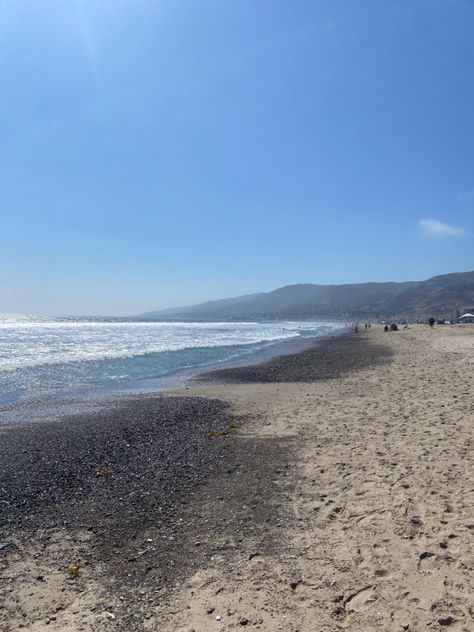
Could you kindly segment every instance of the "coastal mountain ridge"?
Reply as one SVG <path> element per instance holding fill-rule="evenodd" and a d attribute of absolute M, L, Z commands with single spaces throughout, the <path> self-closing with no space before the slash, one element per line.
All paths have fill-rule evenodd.
<path fill-rule="evenodd" d="M 147 312 L 139 316 L 146 318 L 189 321 L 220 320 L 348 319 L 359 318 L 385 319 L 390 318 L 451 318 L 458 311 L 472 310 L 474 306 L 474 271 L 436 276 L 423 281 L 393 282 L 374 282 L 334 285 L 298 284 L 285 286 L 271 291 L 205 302 L 197 305 Z"/>

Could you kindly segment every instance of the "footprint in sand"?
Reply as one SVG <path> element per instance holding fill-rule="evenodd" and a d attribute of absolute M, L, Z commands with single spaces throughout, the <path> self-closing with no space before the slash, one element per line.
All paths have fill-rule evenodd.
<path fill-rule="evenodd" d="M 344 601 L 345 609 L 348 614 L 362 612 L 370 608 L 373 603 L 377 600 L 377 595 L 374 587 L 369 585 L 360 589 L 357 591 L 346 596 Z"/>

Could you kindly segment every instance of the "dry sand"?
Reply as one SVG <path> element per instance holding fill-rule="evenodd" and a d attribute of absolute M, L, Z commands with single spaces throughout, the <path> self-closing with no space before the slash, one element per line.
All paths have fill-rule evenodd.
<path fill-rule="evenodd" d="M 218 558 L 184 585 L 171 606 L 160 615 L 160 630 L 226 630 L 246 620 L 264 630 L 288 630 L 304 632 L 407 630 L 474 630 L 474 327 L 429 328 L 418 326 L 406 331 L 386 333 L 376 330 L 370 332 L 371 339 L 388 345 L 394 350 L 393 362 L 373 369 L 369 368 L 343 378 L 313 384 L 247 385 L 205 389 L 206 394 L 232 400 L 236 407 L 264 421 L 263 426 L 249 425 L 246 430 L 261 436 L 297 436 L 298 452 L 290 470 L 296 486 L 286 501 L 296 518 L 289 531 L 277 534 L 282 548 L 272 557 L 258 556 L 249 560 L 239 556 L 223 569 Z"/>
<path fill-rule="evenodd" d="M 187 512 L 198 512 L 203 520 L 195 537 L 206 539 L 206 523 L 214 543 L 209 555 L 201 556 L 191 575 L 178 579 L 173 591 L 160 595 L 155 606 L 138 625 L 144 630 L 167 632 L 217 632 L 244 627 L 272 632 L 279 630 L 298 632 L 433 630 L 474 631 L 474 380 L 474 326 L 414 328 L 388 334 L 375 327 L 368 334 L 367 344 L 386 345 L 394 352 L 389 362 L 361 369 L 344 376 L 311 383 L 280 383 L 198 386 L 185 393 L 230 401 L 235 418 L 246 419 L 236 435 L 253 446 L 276 445 L 271 483 L 274 487 L 272 513 L 252 522 L 252 515 L 265 500 L 258 491 L 270 482 L 258 470 L 258 457 L 253 478 L 245 478 L 247 489 L 238 488 L 240 497 L 231 497 L 232 480 L 220 491 L 210 485 L 199 493 Z M 119 629 L 112 609 L 103 609 L 106 589 L 99 571 L 86 568 L 80 571 L 81 590 L 69 587 L 74 580 L 64 580 L 64 569 L 57 568 L 52 582 L 33 581 L 31 566 L 35 562 L 43 576 L 52 571 L 47 553 L 65 544 L 54 538 L 43 552 L 23 547 L 10 556 L 4 574 L 9 586 L 8 598 L 37 611 L 27 628 L 35 631 Z M 88 533 L 76 533 L 70 542 L 70 556 L 87 554 Z M 230 497 L 236 511 L 217 526 L 215 499 L 220 493 L 228 512 Z M 268 472 L 268 452 L 262 450 L 262 472 Z M 4 618 L 0 630 L 18 630 Z M 53 603 L 65 604 L 50 618 Z"/>

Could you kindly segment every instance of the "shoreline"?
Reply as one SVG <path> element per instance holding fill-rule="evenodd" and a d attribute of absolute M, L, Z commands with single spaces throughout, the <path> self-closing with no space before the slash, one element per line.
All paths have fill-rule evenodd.
<path fill-rule="evenodd" d="M 284 460 L 285 453 L 291 450 L 288 440 L 257 441 L 240 437 L 240 428 L 248 423 L 243 414 L 233 412 L 228 399 L 186 396 L 189 389 L 117 399 L 106 408 L 45 421 L 0 426 L 0 459 L 3 469 L 1 486 L 4 492 L 0 506 L 0 534 L 10 543 L 0 550 L 5 564 L 25 546 L 18 543 L 33 537 L 33 549 L 42 549 L 47 564 L 66 567 L 75 556 L 88 562 L 80 575 L 88 576 L 88 567 L 94 567 L 100 578 L 102 565 L 109 566 L 106 575 L 114 578 L 113 595 L 130 595 L 141 585 L 156 583 L 166 592 L 176 579 L 182 578 L 207 557 L 212 546 L 202 547 L 192 542 L 194 530 L 203 531 L 203 524 L 194 518 L 178 523 L 179 515 L 193 505 L 204 503 L 195 499 L 196 495 L 213 496 L 212 489 L 227 487 L 227 497 L 237 501 L 260 477 L 260 491 L 254 501 L 261 504 L 261 511 L 252 511 L 252 523 L 259 514 L 262 528 L 276 514 L 271 499 L 276 492 L 272 478 L 275 463 Z M 73 555 L 55 547 L 49 558 L 45 553 L 54 534 L 70 535 L 75 545 Z M 311 348 L 322 354 L 327 347 L 333 352 L 336 339 L 344 346 L 347 358 L 347 336 L 311 341 Z M 305 357 L 307 369 L 307 341 L 303 352 L 278 357 L 279 366 L 294 366 L 295 359 Z M 126 611 L 122 616 L 123 629 L 142 629 Z M 224 510 L 221 506 L 216 514 L 229 513 L 228 525 L 234 520 L 229 503 Z M 178 535 L 180 548 L 188 538 L 186 555 L 172 544 Z M 8 615 L 20 626 L 25 612 Z M 71 589 L 71 600 L 80 585 L 70 581 L 65 585 Z M 272 377 L 275 358 L 256 366 L 269 367 Z M 144 617 L 150 608 L 148 595 L 141 605 Z M 39 585 L 40 593 L 48 592 L 48 581 L 42 580 Z M 166 568 L 158 577 L 147 568 Z M 155 540 L 167 542 L 165 547 L 155 548 Z M 141 494 L 146 501 L 142 508 L 137 499 Z M 235 534 L 242 528 L 240 524 L 232 526 Z M 117 573 L 123 566 L 128 569 L 126 574 Z M 211 517 L 204 518 L 207 531 Z M 238 473 L 240 481 L 237 485 L 233 473 Z M 223 525 L 214 524 L 217 534 Z M 39 588 L 33 579 L 31 590 Z M 60 605 L 50 604 L 53 611 Z M 120 609 L 120 600 L 113 607 Z M 46 570 L 38 576 L 47 577 Z"/>
<path fill-rule="evenodd" d="M 33 630 L 143 630 L 173 632 L 225 630 L 247 624 L 270 631 L 402 630 L 445 629 L 443 621 L 453 619 L 453 629 L 470 630 L 470 595 L 454 585 L 474 580 L 469 560 L 474 509 L 469 490 L 474 458 L 470 449 L 473 387 L 464 370 L 472 366 L 474 328 L 429 331 L 415 327 L 407 331 L 387 334 L 379 331 L 341 337 L 316 373 L 312 353 L 269 361 L 264 368 L 273 381 L 256 381 L 255 366 L 223 374 L 242 383 L 202 383 L 155 397 L 138 397 L 122 418 L 118 408 L 93 415 L 109 416 L 107 443 L 123 470 L 114 482 L 114 473 L 95 474 L 74 445 L 63 450 L 65 468 L 72 461 L 80 494 L 62 497 L 60 525 L 42 522 L 41 510 L 29 528 L 1 529 L 0 560 L 3 579 L 0 631 L 9 632 L 24 627 Z M 163 415 L 173 427 L 188 405 L 187 449 L 201 456 L 181 496 L 170 488 L 169 511 L 157 513 L 162 489 L 156 480 L 157 426 L 143 430 L 143 414 L 156 418 L 163 403 L 179 413 Z M 17 427 L 2 427 L 2 443 L 11 460 L 11 480 L 18 476 L 29 453 L 7 450 L 4 433 L 18 434 Z M 127 458 L 118 450 L 117 427 L 130 429 L 136 457 Z M 182 470 L 172 448 L 163 447 L 176 471 L 169 479 L 175 486 Z M 315 381 L 280 381 L 305 370 L 311 371 Z M 85 565 L 72 577 L 66 567 L 79 557 Z M 183 447 L 182 434 L 171 432 L 177 449 Z M 99 455 L 105 444 L 99 431 L 96 442 Z M 81 478 L 80 464 L 87 464 L 87 477 Z M 438 366 L 451 376 L 440 381 Z M 133 469 L 145 463 L 144 478 Z M 35 480 L 33 467 L 24 480 Z M 456 454 L 464 470 L 456 468 Z"/>
<path fill-rule="evenodd" d="M 367 333 L 354 334 L 346 331 L 317 340 L 308 348 L 303 348 L 297 353 L 276 356 L 264 362 L 241 366 L 226 367 L 203 372 L 194 379 L 194 383 L 231 384 L 313 382 L 339 378 L 348 373 L 363 369 L 369 366 L 375 366 L 390 359 L 391 351 L 382 344 L 366 345 Z"/>
<path fill-rule="evenodd" d="M 57 419 L 87 412 L 99 412 L 138 396 L 145 397 L 189 386 L 200 374 L 210 371 L 262 363 L 282 355 L 297 354 L 316 345 L 321 341 L 333 336 L 343 335 L 346 330 L 342 328 L 320 336 L 296 337 L 265 343 L 257 348 L 224 360 L 174 370 L 160 377 L 131 381 L 128 385 L 116 386 L 100 390 L 92 390 L 84 389 L 69 393 L 64 396 L 50 395 L 43 398 L 30 398 L 25 401 L 0 404 L 0 427 L 5 424 L 20 423 L 27 417 L 33 421 L 41 421 L 51 419 Z"/>

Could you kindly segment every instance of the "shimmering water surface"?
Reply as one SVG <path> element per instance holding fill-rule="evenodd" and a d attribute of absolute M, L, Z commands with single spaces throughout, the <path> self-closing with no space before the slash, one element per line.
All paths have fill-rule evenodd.
<path fill-rule="evenodd" d="M 281 341 L 326 335 L 340 328 L 340 324 L 317 322 L 285 322 L 257 323 L 253 322 L 173 323 L 111 318 L 42 318 L 20 315 L 0 314 L 0 406 L 53 397 L 75 396 L 79 393 L 127 390 L 137 384 L 156 381 L 158 387 L 162 378 L 188 370 L 216 364 L 250 355 Z"/>

